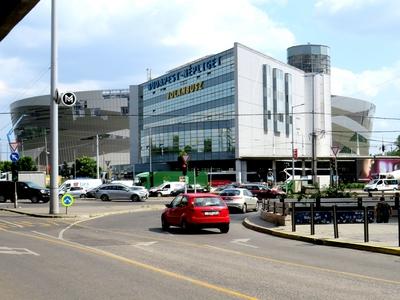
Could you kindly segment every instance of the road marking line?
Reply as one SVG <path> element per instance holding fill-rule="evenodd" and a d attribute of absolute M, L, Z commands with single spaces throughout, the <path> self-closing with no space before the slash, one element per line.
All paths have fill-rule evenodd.
<path fill-rule="evenodd" d="M 400 281 L 397 281 L 379 278 L 360 274 L 341 271 L 319 267 L 292 262 L 265 257 L 254 255 L 248 254 L 243 252 L 232 250 L 227 249 L 214 246 L 205 244 L 204 246 L 210 248 L 232 254 L 244 256 L 252 258 L 259 259 L 279 264 L 284 264 L 288 266 L 300 267 L 302 268 L 329 273 L 337 274 L 341 275 L 375 281 L 400 285 Z"/>
<path fill-rule="evenodd" d="M 14 226 L 20 228 L 22 228 L 25 227 L 16 223 L 11 222 L 3 220 L 0 220 L 0 222 L 1 222 Z"/>
<path fill-rule="evenodd" d="M 131 265 L 170 277 L 180 280 L 189 282 L 196 285 L 216 291 L 220 292 L 224 294 L 233 296 L 238 298 L 252 300 L 256 300 L 257 298 L 226 288 L 193 278 L 177 273 L 163 269 L 147 264 L 108 252 L 104 250 L 99 249 L 68 241 L 60 239 L 54 238 L 48 238 L 44 236 L 39 236 L 21 232 L 12 231 L 4 230 L 14 234 L 46 241 L 52 243 L 58 244 L 71 247 L 82 251 L 111 258 L 127 264 Z"/>
<path fill-rule="evenodd" d="M 28 249 L 24 248 L 16 248 L 4 247 L 0 247 L 0 254 L 4 254 L 21 255 L 31 255 L 40 256 L 39 254 L 32 251 Z"/>
<path fill-rule="evenodd" d="M 235 239 L 230 242 L 236 244 L 238 244 L 239 245 L 248 247 L 253 248 L 259 248 L 259 247 L 254 245 L 248 244 L 246 243 L 251 239 Z"/>

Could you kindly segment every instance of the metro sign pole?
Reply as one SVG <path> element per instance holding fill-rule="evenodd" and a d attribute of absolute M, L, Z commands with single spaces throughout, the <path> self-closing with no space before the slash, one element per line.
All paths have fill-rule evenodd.
<path fill-rule="evenodd" d="M 56 0 L 52 0 L 51 15 L 51 72 L 50 105 L 50 137 L 51 141 L 50 154 L 50 163 L 51 167 L 50 178 L 50 203 L 49 214 L 59 214 L 58 188 L 58 155 L 59 157 L 58 148 L 58 94 L 56 86 L 57 86 L 57 45 L 56 22 Z"/>

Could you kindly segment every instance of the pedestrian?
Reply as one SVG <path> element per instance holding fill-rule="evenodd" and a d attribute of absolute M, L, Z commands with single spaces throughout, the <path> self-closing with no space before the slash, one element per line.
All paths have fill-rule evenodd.
<path fill-rule="evenodd" d="M 380 201 L 377 204 L 375 210 L 376 218 L 376 222 L 379 223 L 388 223 L 390 217 L 392 212 L 391 207 L 387 202 L 386 202 L 384 197 L 380 197 Z"/>

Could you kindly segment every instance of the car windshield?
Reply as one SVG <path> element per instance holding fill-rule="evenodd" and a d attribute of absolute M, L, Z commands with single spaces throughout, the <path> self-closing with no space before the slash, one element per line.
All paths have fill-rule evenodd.
<path fill-rule="evenodd" d="M 223 196 L 235 196 L 240 195 L 240 190 L 225 190 L 221 192 L 220 195 Z"/>
<path fill-rule="evenodd" d="M 194 201 L 194 206 L 197 207 L 216 206 L 224 206 L 223 202 L 218 198 L 216 197 L 203 197 L 199 198 L 195 198 Z"/>
<path fill-rule="evenodd" d="M 33 182 L 27 181 L 28 182 L 24 182 L 31 188 L 42 189 L 44 189 L 44 187 L 42 187 L 37 184 Z"/>

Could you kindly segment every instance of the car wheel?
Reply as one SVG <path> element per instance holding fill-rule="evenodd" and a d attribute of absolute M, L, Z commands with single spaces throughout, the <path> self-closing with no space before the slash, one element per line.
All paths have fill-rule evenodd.
<path fill-rule="evenodd" d="M 166 220 L 165 221 L 165 217 L 163 217 L 161 218 L 162 230 L 166 231 L 168 230 L 170 226 Z"/>
<path fill-rule="evenodd" d="M 81 198 L 85 198 L 86 195 L 85 194 L 81 194 L 80 197 Z"/>
<path fill-rule="evenodd" d="M 104 194 L 105 195 L 101 195 L 100 199 L 103 201 L 109 201 L 109 197 L 108 196 Z"/>
<path fill-rule="evenodd" d="M 188 224 L 186 220 L 182 220 L 181 224 L 181 228 L 186 232 L 189 232 L 191 230 L 191 226 Z"/>
<path fill-rule="evenodd" d="M 6 202 L 6 198 L 2 195 L 0 195 L 0 201 L 1 203 Z"/>
<path fill-rule="evenodd" d="M 242 209 L 242 213 L 247 213 L 247 205 L 245 202 Z"/>
<path fill-rule="evenodd" d="M 38 197 L 34 196 L 31 197 L 31 202 L 34 203 L 38 203 L 39 201 Z"/>
<path fill-rule="evenodd" d="M 226 224 L 224 225 L 219 228 L 222 234 L 223 233 L 228 233 L 229 229 L 229 224 Z"/>
<path fill-rule="evenodd" d="M 139 197 L 136 195 L 132 195 L 131 197 L 131 201 L 136 202 L 140 201 L 139 200 Z"/>
<path fill-rule="evenodd" d="M 162 197 L 162 193 L 160 192 L 158 192 L 157 195 L 157 197 Z"/>

